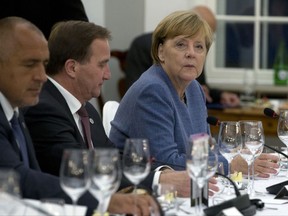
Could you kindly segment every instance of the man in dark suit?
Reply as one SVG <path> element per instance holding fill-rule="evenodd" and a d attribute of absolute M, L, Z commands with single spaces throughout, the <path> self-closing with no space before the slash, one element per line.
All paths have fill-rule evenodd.
<path fill-rule="evenodd" d="M 85 104 L 90 120 L 92 144 L 96 147 L 114 147 L 107 137 L 104 130 L 101 120 L 97 112 L 88 101 L 92 98 L 100 96 L 100 91 L 104 81 L 110 79 L 111 74 L 108 63 L 110 56 L 110 52 L 105 32 L 101 28 L 96 32 L 91 30 L 91 24 L 85 24 L 85 22 L 66 22 L 59 25 L 53 29 L 48 41 L 50 53 L 50 59 L 47 66 L 48 82 L 44 84 L 43 90 L 40 95 L 39 103 L 36 106 L 30 107 L 25 111 L 25 119 L 35 146 L 37 158 L 39 160 L 41 169 L 55 175 L 59 175 L 59 168 L 61 161 L 62 153 L 65 148 L 88 148 L 83 139 L 82 126 L 77 111 L 81 106 Z M 152 171 L 142 184 L 142 186 L 152 189 L 152 185 L 161 182 L 171 183 L 175 185 L 179 194 L 186 197 L 190 195 L 190 180 L 186 171 L 176 172 L 168 170 L 162 172 L 158 171 L 156 172 Z M 124 179 L 121 186 L 127 186 Z"/>
<path fill-rule="evenodd" d="M 64 198 L 67 203 L 71 203 L 70 199 L 63 191 L 60 186 L 58 178 L 52 175 L 41 172 L 35 154 L 32 142 L 22 117 L 20 107 L 35 105 L 38 101 L 40 92 L 43 84 L 47 79 L 45 72 L 45 68 L 49 58 L 49 52 L 46 39 L 40 30 L 30 22 L 24 19 L 17 17 L 9 17 L 0 20 L 0 100 L 0 168 L 9 168 L 15 170 L 20 176 L 20 185 L 23 198 L 41 199 L 42 198 Z M 109 207 L 109 212 L 120 213 L 131 213 L 135 211 L 133 205 L 135 196 L 123 194 L 114 194 L 111 199 Z M 78 203 L 88 207 L 87 215 L 91 215 L 92 211 L 97 207 L 97 202 L 87 191 L 80 199 Z M 147 213 L 150 206 L 156 206 L 151 197 L 147 196 L 141 196 L 136 199 L 142 206 L 138 205 L 137 211 Z M 14 126 L 18 121 L 17 131 Z"/>

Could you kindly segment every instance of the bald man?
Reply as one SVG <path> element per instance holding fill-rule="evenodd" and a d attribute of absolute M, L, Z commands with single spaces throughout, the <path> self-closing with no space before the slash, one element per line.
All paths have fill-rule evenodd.
<path fill-rule="evenodd" d="M 151 55 L 152 33 L 150 32 L 136 37 L 131 44 L 126 60 L 126 66 L 125 70 L 126 78 L 127 89 L 140 77 L 142 73 L 148 69 L 153 63 Z M 210 89 L 206 82 L 205 72 L 203 72 L 197 79 L 201 85 L 206 95 L 207 105 L 218 103 L 227 106 L 234 107 L 239 105 L 240 103 L 239 97 L 235 94 L 230 92 L 223 91 L 216 89 Z M 216 30 L 217 22 L 214 14 L 209 8 L 205 6 L 200 5 L 191 9 L 194 11 L 208 23 L 213 32 L 217 31 Z"/>

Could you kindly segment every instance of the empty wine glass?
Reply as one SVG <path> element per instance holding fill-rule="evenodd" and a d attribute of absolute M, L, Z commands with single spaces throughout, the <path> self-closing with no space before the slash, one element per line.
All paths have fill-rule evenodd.
<path fill-rule="evenodd" d="M 98 206 L 96 211 L 98 214 L 96 215 L 105 215 L 106 213 L 107 206 L 109 203 L 110 198 L 113 193 L 116 192 L 119 187 L 121 178 L 121 171 L 119 153 L 118 149 L 104 148 L 97 148 L 92 151 L 91 164 L 90 174 L 91 180 L 91 184 L 89 190 L 94 197 L 98 200 Z"/>
<path fill-rule="evenodd" d="M 243 142 L 242 145 L 242 147 L 240 151 L 240 156 L 246 161 L 248 166 L 247 175 L 248 182 L 247 185 L 247 191 L 250 191 L 247 193 L 250 193 L 251 189 L 251 181 L 250 172 L 252 163 L 254 159 L 254 157 L 252 153 L 249 149 L 245 144 L 245 142 Z"/>
<path fill-rule="evenodd" d="M 232 161 L 234 157 L 238 155 L 241 148 L 242 141 L 241 140 L 241 135 L 240 126 L 239 122 L 235 121 L 223 121 L 225 122 L 221 122 L 220 127 L 218 139 L 219 148 L 219 152 L 227 159 L 228 163 L 228 177 L 230 177 L 230 169 L 231 161 Z M 231 183 L 229 182 L 227 183 L 228 189 L 227 194 L 231 196 Z"/>
<path fill-rule="evenodd" d="M 195 199 L 195 214 L 197 215 L 201 215 L 202 213 L 202 190 L 205 184 L 206 175 L 205 170 L 208 166 L 209 144 L 209 135 L 204 133 L 200 133 L 202 134 L 195 134 L 190 136 L 188 142 L 189 142 L 188 147 L 186 159 L 186 163 L 187 171 L 189 176 L 196 184 L 196 190 L 194 193 L 196 194 Z"/>
<path fill-rule="evenodd" d="M 20 198 L 21 197 L 21 193 L 19 183 L 19 175 L 14 170 L 10 169 L 1 169 L 0 172 L 0 193 L 6 193 L 13 196 Z"/>
<path fill-rule="evenodd" d="M 149 143 L 147 139 L 141 139 L 133 138 L 131 139 L 127 139 L 125 143 L 123 157 L 123 172 L 129 181 L 133 183 L 134 187 L 134 194 L 138 193 L 137 192 L 137 187 L 140 182 L 146 178 L 150 171 L 151 166 L 150 161 L 150 154 Z M 136 206 L 136 198 L 135 200 L 135 208 Z"/>
<path fill-rule="evenodd" d="M 254 162 L 257 157 L 262 153 L 264 145 L 264 132 L 263 128 L 262 123 L 261 121 L 245 120 L 247 121 L 240 121 L 241 132 L 242 136 L 242 152 L 241 156 L 244 156 L 245 160 L 246 158 L 248 163 L 251 163 L 252 167 L 252 174 L 253 175 L 249 175 L 250 171 L 250 165 L 248 164 L 248 180 L 247 193 L 252 196 L 254 195 L 254 181 L 255 177 L 254 170 Z M 250 176 L 252 177 L 252 182 L 250 182 Z"/>
<path fill-rule="evenodd" d="M 286 147 L 287 151 L 286 154 L 288 154 L 288 110 L 281 110 L 279 114 L 278 124 L 277 129 L 278 138 L 285 144 L 287 148 Z M 288 176 L 288 173 L 286 173 L 286 176 Z"/>
<path fill-rule="evenodd" d="M 14 213 L 15 207 L 17 204 L 18 199 L 21 198 L 21 194 L 19 182 L 19 175 L 14 170 L 10 169 L 1 169 L 0 172 L 0 215 L 11 215 Z"/>
<path fill-rule="evenodd" d="M 215 177 L 217 181 L 217 185 L 219 189 L 219 191 L 215 192 L 214 193 L 212 200 L 213 205 L 219 204 L 221 202 L 225 200 L 222 196 L 221 196 L 225 188 L 226 183 L 227 185 L 226 179 L 221 175 L 225 175 L 224 166 L 223 162 L 219 162 L 218 160 L 218 164 L 216 168 L 216 172 L 214 176 Z"/>
<path fill-rule="evenodd" d="M 89 161 L 89 151 L 81 149 L 65 149 L 63 153 L 61 165 L 60 170 L 60 184 L 62 188 L 68 196 L 72 199 L 73 207 L 73 215 L 75 215 L 75 210 L 78 199 L 84 194 L 88 187 L 89 181 L 89 169 L 88 165 Z"/>
<path fill-rule="evenodd" d="M 130 181 L 134 184 L 134 190 L 136 193 L 137 186 L 140 182 L 146 178 L 149 173 L 151 167 L 150 160 L 150 155 L 149 144 L 147 139 L 127 139 L 125 144 L 123 158 L 123 172 L 124 174 L 128 179 Z"/>

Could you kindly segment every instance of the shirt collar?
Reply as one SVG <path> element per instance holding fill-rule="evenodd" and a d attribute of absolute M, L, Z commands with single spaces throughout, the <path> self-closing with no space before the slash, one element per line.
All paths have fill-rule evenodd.
<path fill-rule="evenodd" d="M 0 102 L 2 106 L 4 113 L 8 121 L 10 121 L 12 118 L 14 114 L 15 111 L 18 115 L 19 114 L 19 110 L 17 106 L 14 110 L 12 107 L 10 103 L 7 98 L 6 98 L 2 92 L 0 92 Z"/>
<path fill-rule="evenodd" d="M 74 114 L 79 110 L 82 105 L 79 100 L 75 97 L 68 91 L 56 81 L 53 78 L 49 77 L 48 78 L 55 86 L 60 92 L 65 99 L 72 114 Z"/>

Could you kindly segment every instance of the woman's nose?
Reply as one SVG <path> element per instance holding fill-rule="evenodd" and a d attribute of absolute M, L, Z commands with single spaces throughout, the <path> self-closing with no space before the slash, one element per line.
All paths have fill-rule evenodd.
<path fill-rule="evenodd" d="M 185 52 L 185 57 L 190 58 L 195 54 L 195 51 L 193 46 L 189 46 L 191 47 L 188 47 L 186 54 Z"/>

